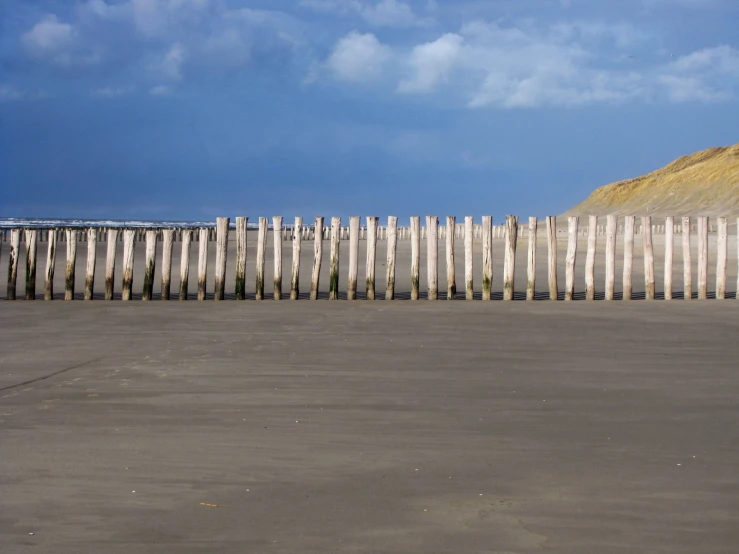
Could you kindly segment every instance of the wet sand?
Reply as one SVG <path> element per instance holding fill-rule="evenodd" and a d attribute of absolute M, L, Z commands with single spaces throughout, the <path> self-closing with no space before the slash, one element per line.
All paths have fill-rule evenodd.
<path fill-rule="evenodd" d="M 419 553 L 540 552 L 575 554 L 641 552 L 734 553 L 739 542 L 739 448 L 738 311 L 734 301 L 602 303 L 500 302 L 260 302 L 243 303 L 1 302 L 0 407 L 1 458 L 0 553 L 51 552 L 59 554 L 192 552 L 239 553 L 415 552 Z"/>

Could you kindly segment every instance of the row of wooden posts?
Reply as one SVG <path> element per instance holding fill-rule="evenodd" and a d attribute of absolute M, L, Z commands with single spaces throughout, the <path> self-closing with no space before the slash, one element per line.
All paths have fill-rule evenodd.
<path fill-rule="evenodd" d="M 187 300 L 191 243 L 195 235 L 199 243 L 197 299 L 206 299 L 208 242 L 209 228 L 195 229 L 147 229 L 144 235 L 146 251 L 142 300 L 152 300 L 157 243 L 161 235 L 162 261 L 161 299 L 170 299 L 172 254 L 175 232 L 181 232 L 180 300 Z M 698 217 L 694 226 L 688 216 L 676 225 L 674 218 L 667 217 L 665 222 L 664 279 L 664 298 L 673 299 L 672 275 L 674 236 L 678 231 L 682 236 L 684 273 L 683 278 L 684 299 L 693 297 L 690 238 L 691 229 L 698 233 L 698 299 L 708 298 L 708 217 Z M 626 216 L 622 226 L 617 226 L 616 215 L 608 215 L 605 227 L 605 300 L 614 300 L 616 247 L 616 236 L 621 229 L 624 237 L 623 299 L 632 299 L 632 273 L 634 241 L 637 228 L 635 216 Z M 465 299 L 473 299 L 474 272 L 473 247 L 475 238 L 482 239 L 482 300 L 491 300 L 493 219 L 485 215 L 480 226 L 475 226 L 472 217 L 466 217 L 464 225 Z M 138 230 L 109 228 L 106 232 L 107 244 L 105 279 L 105 299 L 112 299 L 115 277 L 116 245 L 121 235 L 123 244 L 122 300 L 132 299 L 134 252 Z M 15 300 L 21 230 L 26 243 L 26 300 L 35 299 L 37 229 L 11 229 L 7 297 Z M 503 300 L 513 300 L 515 285 L 515 256 L 520 229 L 517 216 L 507 216 L 504 230 Z M 215 225 L 216 248 L 214 300 L 224 300 L 230 218 L 218 218 Z M 427 216 L 424 237 L 427 242 L 427 299 L 438 299 L 438 217 Z M 641 222 L 644 262 L 645 296 L 648 301 L 656 297 L 651 217 L 643 217 Z M 581 234 L 578 217 L 568 217 L 565 300 L 574 299 L 577 239 Z M 590 215 L 586 231 L 588 239 L 585 269 L 586 300 L 595 300 L 595 264 L 597 237 L 599 233 L 598 217 Z M 244 300 L 245 295 L 247 217 L 236 217 L 236 299 Z M 725 298 L 728 230 L 726 218 L 717 218 L 716 298 Z M 358 242 L 360 238 L 360 217 L 352 217 L 348 228 L 349 252 L 347 299 L 357 298 Z M 329 299 L 339 299 L 339 245 L 342 238 L 341 219 L 332 217 L 330 232 L 330 258 Z M 396 247 L 398 238 L 397 218 L 390 216 L 387 227 L 386 300 L 395 298 Z M 375 299 L 375 273 L 378 217 L 367 217 L 366 297 Z M 558 300 L 556 217 L 546 217 L 548 253 L 548 290 L 550 300 Z M 409 232 L 411 247 L 411 300 L 419 299 L 420 245 L 422 235 L 419 217 L 412 217 Z M 267 218 L 259 218 L 256 267 L 256 299 L 264 299 L 265 256 L 269 226 Z M 530 217 L 527 228 L 528 252 L 526 298 L 533 301 L 535 294 L 537 217 Z M 77 229 L 65 229 L 66 250 L 65 300 L 74 299 Z M 293 248 L 290 299 L 299 297 L 300 254 L 304 228 L 300 217 L 296 217 L 292 234 Z M 89 228 L 84 235 L 88 245 L 84 299 L 93 299 L 96 241 L 102 238 L 97 228 Z M 49 229 L 44 299 L 52 300 L 56 248 L 59 232 Z M 454 233 L 446 233 L 447 299 L 457 297 L 454 258 Z M 274 299 L 282 299 L 282 233 L 274 233 Z M 314 240 L 314 259 L 312 269 L 310 299 L 317 299 L 324 238 L 321 232 Z M 282 217 L 273 217 L 273 229 L 283 229 Z M 457 228 L 455 217 L 447 217 L 447 229 Z M 314 229 L 324 229 L 323 217 L 316 217 Z"/>
<path fill-rule="evenodd" d="M 106 239 L 108 227 L 83 228 L 77 227 L 68 228 L 37 228 L 37 241 L 48 242 L 51 233 L 56 233 L 56 242 L 65 242 L 67 236 L 73 236 L 77 242 L 87 242 L 90 235 L 94 234 L 95 240 L 101 242 Z M 465 239 L 466 225 L 456 223 L 451 226 L 438 226 L 438 239 L 446 239 L 449 229 L 453 229 L 454 238 Z M 301 226 L 298 236 L 303 240 L 314 240 L 317 226 Z M 291 241 L 296 235 L 296 227 L 292 225 L 278 228 L 283 241 Z M 411 227 L 398 226 L 396 230 L 397 240 L 411 240 Z M 165 227 L 133 228 L 137 242 L 145 239 L 147 231 L 153 229 L 160 231 Z M 192 228 L 189 230 L 207 229 L 206 240 L 210 242 L 216 241 L 216 226 Z M 492 229 L 493 238 L 505 238 L 506 225 L 494 225 Z M 377 226 L 377 240 L 388 240 L 388 226 Z M 180 243 L 187 228 L 173 228 L 173 241 Z M 350 227 L 339 226 L 339 240 L 349 240 Z M 666 225 L 651 224 L 652 234 L 666 234 Z M 0 242 L 9 242 L 12 229 L 0 229 Z M 473 224 L 472 231 L 473 238 L 482 238 L 483 225 Z M 367 240 L 367 226 L 360 226 L 358 240 Z M 606 225 L 596 225 L 596 236 L 606 236 Z M 323 226 L 323 240 L 329 240 L 331 235 L 331 227 Z M 519 226 L 518 238 L 528 237 L 528 228 Z M 681 234 L 682 225 L 673 225 L 673 234 Z M 636 225 L 634 233 L 638 235 L 643 234 L 643 225 Z M 420 239 L 426 239 L 426 226 L 420 228 Z M 708 232 L 713 233 L 718 230 L 718 225 L 709 225 Z M 580 228 L 578 236 L 586 236 L 588 228 Z M 616 235 L 623 235 L 623 225 L 618 225 Z M 195 242 L 201 241 L 200 232 L 194 235 Z M 157 241 L 163 241 L 163 233 L 157 233 Z M 697 231 L 696 223 L 690 227 L 693 232 Z M 124 234 L 120 233 L 117 240 L 122 242 Z M 21 234 L 21 242 L 25 238 Z M 269 229 L 275 231 L 275 227 Z"/>

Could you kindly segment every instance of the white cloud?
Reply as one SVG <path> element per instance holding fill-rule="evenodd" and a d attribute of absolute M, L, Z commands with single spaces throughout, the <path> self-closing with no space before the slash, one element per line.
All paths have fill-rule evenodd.
<path fill-rule="evenodd" d="M 171 27 L 183 23 L 196 23 L 201 20 L 211 4 L 211 0 L 130 0 L 134 23 L 138 31 L 143 35 L 148 37 L 161 36 Z"/>
<path fill-rule="evenodd" d="M 704 83 L 702 79 L 695 77 L 686 77 L 671 75 L 663 75 L 659 77 L 660 83 L 666 88 L 669 100 L 675 103 L 680 103 L 696 101 L 701 102 L 714 102 L 728 99 L 730 96 L 729 92 L 716 90 L 711 88 Z"/>
<path fill-rule="evenodd" d="M 5 101 L 10 101 L 19 100 L 24 97 L 24 92 L 19 90 L 14 87 L 10 85 L 0 85 L 0 102 Z"/>
<path fill-rule="evenodd" d="M 126 87 L 108 87 L 100 88 L 92 92 L 94 96 L 109 98 L 113 98 L 128 95 L 135 91 L 135 87 L 131 86 Z"/>
<path fill-rule="evenodd" d="M 356 0 L 301 0 L 299 5 L 326 13 L 335 13 L 341 15 L 357 15 L 369 24 L 378 27 L 409 27 L 428 24 L 433 20 L 427 17 L 422 17 L 416 14 L 408 2 L 401 0 L 382 0 L 371 2 Z M 430 12 L 435 8 L 435 4 L 431 3 L 426 7 Z"/>
<path fill-rule="evenodd" d="M 379 42 L 372 33 L 363 34 L 353 31 L 338 41 L 327 61 L 327 65 L 337 79 L 348 81 L 371 81 L 381 76 L 385 65 L 390 57 L 390 49 Z"/>
<path fill-rule="evenodd" d="M 33 58 L 41 62 L 45 62 L 62 67 L 94 64 L 102 60 L 100 51 L 87 47 L 80 38 L 78 30 L 74 25 L 60 21 L 55 14 L 47 14 L 28 31 L 20 36 L 21 43 L 27 53 Z"/>
<path fill-rule="evenodd" d="M 739 76 L 739 50 L 727 45 L 723 45 L 716 47 L 703 49 L 681 57 L 671 64 L 670 68 L 677 71 L 700 72 L 708 72 L 725 75 Z"/>
<path fill-rule="evenodd" d="M 251 57 L 251 47 L 249 43 L 238 30 L 230 28 L 212 35 L 206 40 L 203 47 L 204 53 L 218 64 L 233 67 L 238 67 L 247 64 Z"/>
<path fill-rule="evenodd" d="M 77 34 L 72 24 L 60 22 L 55 14 L 47 14 L 28 31 L 21 36 L 21 42 L 29 54 L 38 59 L 48 60 L 60 65 L 68 65 L 72 59 L 71 51 L 74 47 L 77 39 Z"/>
<path fill-rule="evenodd" d="M 446 80 L 450 71 L 459 59 L 462 49 L 463 39 L 460 35 L 448 33 L 444 35 L 435 41 L 417 46 L 412 51 L 409 62 L 412 73 L 411 77 L 401 81 L 398 87 L 399 92 L 409 93 L 414 92 L 418 93 L 429 92 L 441 81 Z"/>
<path fill-rule="evenodd" d="M 172 90 L 169 86 L 163 85 L 160 85 L 153 87 L 149 90 L 149 94 L 153 96 L 165 96 L 171 94 Z"/>
<path fill-rule="evenodd" d="M 177 42 L 171 46 L 161 61 L 155 64 L 154 68 L 160 75 L 160 76 L 173 81 L 178 81 L 182 80 L 182 68 L 186 60 L 187 54 L 187 50 L 181 43 Z"/>

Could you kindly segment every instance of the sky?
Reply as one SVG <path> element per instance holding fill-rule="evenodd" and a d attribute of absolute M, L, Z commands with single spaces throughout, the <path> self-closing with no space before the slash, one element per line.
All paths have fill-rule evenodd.
<path fill-rule="evenodd" d="M 594 188 L 659 168 L 679 156 L 709 147 L 739 143 L 739 1 L 723 0 L 0 0 L 0 216 L 209 220 L 218 216 L 368 216 L 454 215 L 458 216 L 556 215 L 583 200 Z"/>

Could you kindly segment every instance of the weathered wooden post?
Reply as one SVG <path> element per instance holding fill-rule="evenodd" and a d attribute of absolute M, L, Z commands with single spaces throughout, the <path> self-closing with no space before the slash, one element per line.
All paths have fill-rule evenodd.
<path fill-rule="evenodd" d="M 340 235 L 341 219 L 338 217 L 332 217 L 331 226 L 330 262 L 329 275 L 329 300 L 339 300 L 339 282 L 340 244 Z"/>
<path fill-rule="evenodd" d="M 35 229 L 26 229 L 24 235 L 26 246 L 26 300 L 35 300 L 36 268 L 37 230 Z"/>
<path fill-rule="evenodd" d="M 605 290 L 605 300 L 614 300 L 615 278 L 616 235 L 616 223 L 617 225 L 616 214 L 607 214 L 606 231 L 606 261 Z"/>
<path fill-rule="evenodd" d="M 255 295 L 256 300 L 262 300 L 264 297 L 265 261 L 268 229 L 268 219 L 260 216 L 259 221 L 257 248 L 256 271 L 256 297 Z"/>
<path fill-rule="evenodd" d="M 438 294 L 438 216 L 426 216 L 427 240 L 427 300 L 438 300 Z"/>
<path fill-rule="evenodd" d="M 198 257 L 198 293 L 197 297 L 198 301 L 203 301 L 206 299 L 207 287 L 207 266 L 208 250 L 209 228 L 201 228 L 199 231 L 198 244 L 199 248 Z"/>
<path fill-rule="evenodd" d="M 164 229 L 162 232 L 162 264 L 161 287 L 161 301 L 170 300 L 171 292 L 172 255 L 173 251 L 173 239 L 174 229 Z"/>
<path fill-rule="evenodd" d="M 216 221 L 216 249 L 215 272 L 214 295 L 214 300 L 219 301 L 224 299 L 225 295 L 225 282 L 227 271 L 227 263 L 228 241 L 230 222 L 230 218 L 226 217 L 218 217 Z M 279 230 L 275 231 L 279 234 Z"/>
<path fill-rule="evenodd" d="M 385 300 L 394 300 L 396 264 L 397 236 L 397 217 L 389 215 L 388 219 L 387 234 L 386 285 Z"/>
<path fill-rule="evenodd" d="M 118 229 L 108 229 L 107 234 L 106 257 L 105 280 L 105 300 L 112 300 L 114 296 L 115 262 L 116 264 L 116 244 L 118 240 Z"/>
<path fill-rule="evenodd" d="M 555 301 L 558 299 L 557 263 L 557 237 L 556 216 L 547 216 L 546 220 L 547 228 L 548 252 L 548 278 L 549 296 L 550 300 Z"/>
<path fill-rule="evenodd" d="M 420 286 L 420 216 L 414 216 L 410 218 L 411 232 L 411 300 L 418 300 L 419 296 Z"/>
<path fill-rule="evenodd" d="M 44 300 L 53 300 L 53 282 L 54 278 L 55 262 L 57 239 L 57 233 L 52 229 L 48 236 L 48 245 L 46 266 L 45 285 Z"/>
<path fill-rule="evenodd" d="M 349 263 L 347 283 L 347 300 L 356 300 L 358 273 L 358 247 L 360 227 L 360 217 L 351 215 L 349 223 Z"/>
<path fill-rule="evenodd" d="M 575 276 L 575 269 L 577 250 L 577 239 L 579 219 L 577 216 L 570 216 L 568 219 L 568 247 L 566 257 L 566 278 L 565 301 L 572 301 L 574 298 Z"/>
<path fill-rule="evenodd" d="M 530 216 L 529 219 L 527 271 L 527 282 L 526 297 L 527 301 L 532 301 L 535 299 L 536 277 L 536 247 L 538 224 L 538 219 L 534 216 Z"/>
<path fill-rule="evenodd" d="M 691 229 L 690 216 L 682 218 L 682 228 L 683 264 L 683 286 L 684 294 L 683 296 L 685 300 L 692 300 L 692 268 L 690 235 Z"/>
<path fill-rule="evenodd" d="M 273 243 L 274 255 L 273 268 L 274 272 L 273 283 L 273 296 L 274 300 L 282 300 L 282 244 L 281 231 L 283 223 L 283 219 L 282 216 L 273 216 Z"/>
<path fill-rule="evenodd" d="M 482 235 L 483 247 L 482 258 L 482 300 L 491 300 L 491 293 L 493 276 L 492 265 L 492 245 L 493 233 L 492 216 L 483 216 Z"/>
<path fill-rule="evenodd" d="M 595 300 L 595 275 L 594 271 L 597 247 L 597 225 L 598 217 L 594 215 L 590 215 L 588 222 L 588 235 L 585 274 L 586 300 Z"/>
<path fill-rule="evenodd" d="M 89 228 L 87 232 L 87 247 L 86 270 L 85 285 L 84 300 L 93 300 L 94 290 L 94 282 L 96 263 L 96 254 L 97 230 L 93 228 Z"/>
<path fill-rule="evenodd" d="M 645 293 L 646 300 L 653 300 L 655 297 L 655 286 L 654 263 L 651 217 L 649 216 L 642 217 L 643 237 L 644 263 Z"/>
<path fill-rule="evenodd" d="M 707 299 L 707 285 L 708 263 L 708 217 L 703 216 L 698 218 L 698 298 L 703 300 Z"/>
<path fill-rule="evenodd" d="M 517 216 L 508 215 L 506 218 L 505 243 L 504 274 L 504 284 L 503 299 L 509 301 L 514 299 L 515 285 L 515 259 L 517 239 L 518 235 Z"/>
<path fill-rule="evenodd" d="M 474 236 L 475 231 L 473 217 L 471 216 L 465 216 L 464 236 L 465 258 L 465 298 L 468 300 L 474 300 L 474 276 L 473 258 Z"/>
<path fill-rule="evenodd" d="M 180 275 L 180 282 L 179 295 L 178 300 L 183 301 L 188 300 L 189 263 L 191 251 L 191 245 L 193 233 L 192 229 L 183 229 L 181 232 L 181 252 Z"/>
<path fill-rule="evenodd" d="M 156 247 L 157 231 L 150 229 L 146 231 L 145 238 L 146 242 L 145 259 L 145 271 L 143 288 L 142 293 L 142 301 L 151 301 L 153 294 L 153 290 L 155 270 Z"/>
<path fill-rule="evenodd" d="M 297 216 L 295 219 L 293 239 L 292 250 L 291 290 L 290 297 L 291 300 L 297 300 L 299 297 L 299 282 L 300 262 L 301 246 L 303 230 L 302 217 Z"/>
<path fill-rule="evenodd" d="M 366 296 L 368 300 L 375 300 L 375 277 L 376 251 L 378 219 L 376 216 L 369 216 L 366 218 L 367 226 L 367 247 L 366 270 Z"/>
<path fill-rule="evenodd" d="M 446 265 L 447 287 L 447 300 L 454 300 L 456 296 L 456 278 L 455 271 L 454 248 L 454 243 L 456 223 L 456 218 L 453 216 L 446 216 L 446 227 L 444 231 L 445 235 L 446 249 Z"/>
<path fill-rule="evenodd" d="M 314 260 L 312 270 L 310 300 L 317 300 L 318 296 L 320 271 L 322 260 L 323 223 L 323 217 L 320 216 L 315 218 L 314 247 Z"/>
<path fill-rule="evenodd" d="M 134 256 L 135 249 L 136 229 L 125 229 L 123 232 L 123 260 L 122 293 L 122 300 L 127 301 L 131 300 L 133 280 Z"/>
<path fill-rule="evenodd" d="M 235 281 L 235 293 L 237 301 L 246 299 L 246 272 L 247 250 L 247 226 L 248 218 L 243 216 L 238 216 L 236 219 L 236 258 Z"/>
<path fill-rule="evenodd" d="M 65 228 L 66 242 L 65 294 L 64 300 L 69 301 L 74 299 L 76 256 L 77 233 L 75 229 Z"/>
<path fill-rule="evenodd" d="M 665 239 L 664 281 L 664 296 L 665 300 L 671 300 L 673 297 L 673 281 L 672 277 L 673 269 L 674 245 L 674 220 L 673 216 L 666 216 L 664 229 Z"/>
<path fill-rule="evenodd" d="M 11 232 L 7 279 L 7 296 L 8 300 L 16 300 L 17 269 L 19 256 L 20 238 L 20 229 L 12 229 Z"/>
<path fill-rule="evenodd" d="M 719 217 L 717 220 L 717 250 L 716 283 L 716 299 L 725 299 L 726 295 L 727 250 L 727 221 L 725 217 Z"/>
<path fill-rule="evenodd" d="M 635 231 L 635 216 L 624 216 L 624 252 L 623 275 L 623 281 L 622 285 L 623 291 L 623 300 L 631 300 L 633 288 L 632 282 L 634 241 Z"/>

